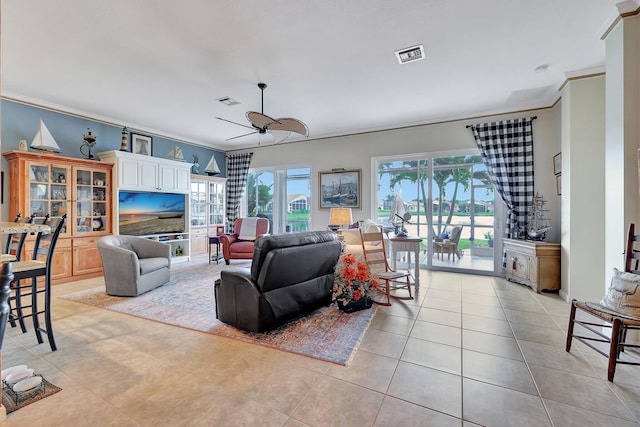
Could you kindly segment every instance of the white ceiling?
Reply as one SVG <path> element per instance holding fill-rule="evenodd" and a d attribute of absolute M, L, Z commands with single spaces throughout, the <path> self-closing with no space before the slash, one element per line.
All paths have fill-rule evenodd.
<path fill-rule="evenodd" d="M 550 106 L 559 98 L 558 90 L 569 74 L 604 70 L 605 46 L 600 38 L 615 11 L 618 0 L 349 0 L 118 0 L 100 1 L 2 0 L 2 95 L 86 115 L 114 123 L 223 150 L 231 150 L 269 144 L 269 137 L 255 135 L 226 142 L 228 138 L 248 132 L 246 128 L 215 119 L 216 115 L 249 126 L 244 112 L 261 110 L 258 82 L 266 82 L 264 113 L 273 117 L 294 117 L 307 123 L 312 139 Z M 427 59 L 399 66 L 394 51 L 423 43 Z M 227 95 L 241 103 L 230 108 L 215 100 Z M 547 64 L 548 71 L 536 74 L 535 67 Z M 289 141 L 305 139 L 293 133 Z"/>

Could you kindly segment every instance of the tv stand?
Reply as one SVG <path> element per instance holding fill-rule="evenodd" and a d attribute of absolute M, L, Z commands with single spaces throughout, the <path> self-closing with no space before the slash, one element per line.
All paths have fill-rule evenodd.
<path fill-rule="evenodd" d="M 158 241 L 169 244 L 171 247 L 171 262 L 174 263 L 185 262 L 189 260 L 189 253 L 190 241 L 188 233 L 167 233 L 163 234 L 158 234 L 139 236 L 149 239 Z"/>
<path fill-rule="evenodd" d="M 185 195 L 185 224 L 186 228 L 184 232 L 168 232 L 140 236 L 150 239 L 168 243 L 171 247 L 172 263 L 188 261 L 191 253 L 190 242 L 190 180 L 191 164 L 172 160 L 126 152 L 115 150 L 97 153 L 102 162 L 113 164 L 113 192 L 112 205 L 114 209 L 114 218 L 119 218 L 119 191 L 151 192 L 160 193 L 176 193 Z M 120 234 L 118 221 L 114 221 L 114 234 Z"/>

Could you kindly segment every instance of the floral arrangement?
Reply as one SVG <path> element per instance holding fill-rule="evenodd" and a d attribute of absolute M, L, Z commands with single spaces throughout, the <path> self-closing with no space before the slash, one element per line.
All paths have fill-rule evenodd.
<path fill-rule="evenodd" d="M 377 281 L 371 277 L 368 266 L 365 262 L 358 260 L 353 254 L 346 254 L 340 258 L 336 267 L 332 298 L 345 305 L 352 301 L 358 301 L 364 298 L 371 298 L 374 289 L 377 289 L 378 285 Z"/>

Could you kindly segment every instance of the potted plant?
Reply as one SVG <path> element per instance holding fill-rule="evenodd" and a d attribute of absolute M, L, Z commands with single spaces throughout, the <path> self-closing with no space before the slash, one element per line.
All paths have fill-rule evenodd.
<path fill-rule="evenodd" d="M 484 234 L 484 238 L 487 239 L 488 243 L 487 241 L 489 247 L 493 247 L 493 235 L 491 231 L 489 231 Z"/>
<path fill-rule="evenodd" d="M 346 254 L 339 259 L 335 270 L 332 300 L 336 301 L 340 309 L 348 313 L 372 307 L 373 302 L 372 294 L 378 285 L 376 280 L 371 277 L 368 266 L 365 262 L 358 260 L 353 254 Z"/>

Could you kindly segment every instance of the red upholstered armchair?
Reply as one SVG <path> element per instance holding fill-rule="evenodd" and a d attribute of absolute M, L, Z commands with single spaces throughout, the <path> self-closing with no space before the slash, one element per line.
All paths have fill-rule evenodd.
<path fill-rule="evenodd" d="M 269 220 L 266 218 L 239 218 L 235 220 L 234 234 L 225 234 L 218 236 L 222 247 L 223 256 L 227 265 L 231 259 L 252 259 L 254 251 L 254 243 L 257 238 L 269 232 Z"/>

